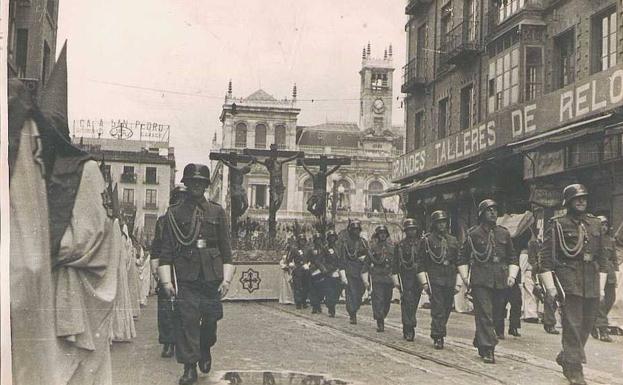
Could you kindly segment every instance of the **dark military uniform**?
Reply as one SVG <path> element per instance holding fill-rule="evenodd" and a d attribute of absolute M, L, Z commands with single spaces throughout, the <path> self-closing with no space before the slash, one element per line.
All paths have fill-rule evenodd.
<path fill-rule="evenodd" d="M 603 243 L 603 252 L 605 253 L 607 264 L 607 280 L 605 288 L 605 297 L 603 303 L 600 304 L 597 318 L 595 322 L 595 327 L 601 330 L 607 329 L 608 325 L 608 314 L 612 307 L 616 299 L 617 278 L 616 274 L 619 270 L 618 261 L 616 253 L 615 241 L 610 235 L 604 235 L 602 239 Z"/>
<path fill-rule="evenodd" d="M 358 258 L 361 256 L 367 257 L 368 253 L 368 249 L 367 242 L 359 236 L 354 240 L 349 233 L 343 237 L 338 248 L 338 253 L 340 260 L 340 268 L 345 271 L 348 282 L 346 289 L 346 310 L 351 317 L 355 316 L 361 305 L 363 296 L 365 289 L 364 283 L 361 274 L 365 263 Z"/>
<path fill-rule="evenodd" d="M 507 229 L 501 226 L 493 226 L 490 230 L 486 230 L 484 226 L 481 224 L 469 229 L 466 240 L 461 251 L 457 265 L 470 265 L 471 270 L 470 277 L 470 285 L 474 304 L 476 329 L 475 334 L 474 345 L 479 349 L 479 353 L 483 355 L 488 351 L 493 351 L 498 342 L 494 327 L 494 320 L 504 318 L 508 271 L 508 264 L 519 265 L 518 256 L 514 250 L 510 233 Z"/>
<path fill-rule="evenodd" d="M 460 247 L 457 239 L 448 233 L 445 237 L 435 233 L 430 233 L 425 235 L 420 242 L 420 246 L 417 258 L 418 272 L 427 272 L 431 294 L 430 293 L 431 309 L 431 338 L 436 339 L 446 337 L 446 325 L 453 306 L 457 273 L 456 264 Z"/>
<path fill-rule="evenodd" d="M 325 278 L 324 284 L 325 294 L 325 303 L 329 310 L 329 314 L 335 314 L 335 307 L 339 299 L 340 292 L 339 272 L 338 272 L 340 264 L 337 252 L 334 247 L 328 246 L 324 250 L 323 254 L 324 256 L 324 264 L 325 270 L 324 274 Z"/>
<path fill-rule="evenodd" d="M 372 290 L 371 299 L 374 320 L 384 320 L 389 312 L 391 303 L 393 290 L 392 271 L 392 265 L 394 262 L 394 244 L 388 240 L 382 242 L 378 241 L 371 244 L 370 251 L 363 268 L 363 272 L 368 272 L 372 283 Z"/>
<path fill-rule="evenodd" d="M 217 321 L 223 317 L 223 310 L 218 289 L 223 279 L 223 264 L 232 264 L 232 258 L 229 229 L 224 209 L 219 204 L 201 198 L 188 198 L 178 205 L 169 208 L 164 228 L 160 260 L 160 265 L 174 265 L 177 282 L 177 292 L 175 300 L 175 340 L 177 361 L 186 364 L 192 364 L 205 359 L 210 349 L 216 342 Z"/>
<path fill-rule="evenodd" d="M 326 269 L 324 265 L 324 250 L 315 246 L 310 246 L 306 252 L 306 257 L 309 263 L 310 285 L 309 298 L 314 312 L 321 312 L 321 304 L 325 296 L 325 277 Z"/>
<path fill-rule="evenodd" d="M 158 300 L 157 317 L 159 336 L 159 344 L 174 344 L 174 318 L 172 302 L 165 292 L 159 285 L 157 289 Z M 156 223 L 154 237 L 151 246 L 151 257 L 154 259 L 158 259 L 161 254 L 162 238 L 164 227 L 166 220 L 166 216 L 160 216 Z"/>
<path fill-rule="evenodd" d="M 400 299 L 402 323 L 405 328 L 415 328 L 417 324 L 416 314 L 420 299 L 422 288 L 417 278 L 417 257 L 419 242 L 417 238 L 410 239 L 406 238 L 397 243 L 394 254 L 393 273 L 398 275 L 401 283 L 401 301 Z"/>
<path fill-rule="evenodd" d="M 564 306 L 562 306 L 562 350 L 559 361 L 574 368 L 586 361 L 584 349 L 588 337 L 593 327 L 598 310 L 600 293 L 599 272 L 607 272 L 607 265 L 606 254 L 603 249 L 601 223 L 597 218 L 589 214 L 585 214 L 576 219 L 569 213 L 565 215 L 552 218 L 546 231 L 541 251 L 542 257 L 542 268 L 544 272 L 554 271 L 565 293 Z M 582 243 L 578 245 L 579 238 L 583 239 Z"/>
<path fill-rule="evenodd" d="M 294 267 L 292 270 L 292 286 L 294 299 L 297 309 L 306 304 L 309 292 L 309 271 L 304 266 L 308 261 L 305 250 L 296 245 L 290 249 L 287 258 L 288 264 L 294 262 Z"/>

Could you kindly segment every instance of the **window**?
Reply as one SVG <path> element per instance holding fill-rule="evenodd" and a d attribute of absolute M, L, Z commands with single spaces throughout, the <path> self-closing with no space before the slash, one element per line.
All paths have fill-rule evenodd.
<path fill-rule="evenodd" d="M 416 113 L 415 118 L 414 130 L 413 139 L 413 149 L 418 149 L 422 144 L 422 140 L 421 140 L 423 132 L 424 112 L 425 111 L 421 111 Z"/>
<path fill-rule="evenodd" d="M 144 226 L 143 233 L 146 241 L 150 244 L 154 237 L 155 231 L 155 227 L 158 216 L 155 214 L 145 214 L 144 219 Z"/>
<path fill-rule="evenodd" d="M 603 160 L 611 160 L 619 157 L 621 153 L 621 146 L 623 138 L 623 135 L 609 135 L 604 138 L 604 151 Z"/>
<path fill-rule="evenodd" d="M 526 47 L 525 56 L 526 54 L 525 61 L 526 64 L 525 69 L 525 101 L 530 101 L 535 99 L 541 95 L 542 91 L 542 79 L 543 75 L 542 71 L 543 67 L 542 62 L 542 55 L 543 47 Z"/>
<path fill-rule="evenodd" d="M 302 187 L 303 187 L 303 203 L 306 204 L 308 200 L 311 196 L 313 192 L 313 181 L 311 177 L 310 177 L 306 179 L 305 180 Z"/>
<path fill-rule="evenodd" d="M 372 90 L 381 90 L 387 87 L 387 74 L 376 73 L 372 73 L 371 78 L 371 86 Z"/>
<path fill-rule="evenodd" d="M 122 199 L 122 203 L 127 204 L 134 205 L 134 189 L 124 188 L 123 191 Z"/>
<path fill-rule="evenodd" d="M 42 87 L 45 86 L 49 72 L 50 68 L 50 48 L 47 42 L 48 41 L 44 41 L 43 54 L 42 70 L 41 77 L 41 83 Z"/>
<path fill-rule="evenodd" d="M 574 167 L 578 167 L 593 164 L 599 162 L 600 146 L 600 142 L 597 140 L 590 140 L 592 141 L 581 142 L 569 145 L 567 148 L 567 167 L 571 168 Z"/>
<path fill-rule="evenodd" d="M 15 21 L 16 15 L 15 16 L 16 9 L 16 5 L 14 1 L 10 1 L 9 4 L 8 39 L 7 44 L 8 58 L 13 61 L 15 53 L 16 33 L 16 25 Z"/>
<path fill-rule="evenodd" d="M 247 142 L 247 127 L 245 123 L 239 123 L 236 125 L 235 134 L 235 147 L 237 147 L 246 148 Z"/>
<path fill-rule="evenodd" d="M 452 11 L 451 2 L 441 9 L 440 30 L 440 38 L 441 46 L 445 48 L 450 37 L 449 34 L 451 26 L 452 16 Z"/>
<path fill-rule="evenodd" d="M 17 29 L 16 48 L 16 61 L 18 77 L 26 77 L 27 62 L 28 48 L 28 29 Z"/>
<path fill-rule="evenodd" d="M 105 181 L 108 183 L 110 183 L 112 178 L 111 177 L 111 165 L 103 165 L 103 168 L 102 166 L 101 171 Z"/>
<path fill-rule="evenodd" d="M 574 82 L 575 70 L 575 32 L 573 28 L 571 30 L 555 38 L 554 42 L 555 50 L 555 62 L 557 78 L 555 80 L 554 88 L 556 89 L 564 87 Z"/>
<path fill-rule="evenodd" d="M 255 148 L 261 149 L 265 149 L 266 147 L 266 138 L 267 132 L 266 125 L 264 124 L 257 124 L 255 130 Z"/>
<path fill-rule="evenodd" d="M 123 166 L 123 173 L 126 174 L 133 174 L 134 172 L 134 166 Z"/>
<path fill-rule="evenodd" d="M 282 149 L 286 148 L 286 127 L 283 125 L 278 125 L 276 126 L 275 127 L 275 144 L 277 145 L 278 149 Z"/>
<path fill-rule="evenodd" d="M 488 110 L 490 113 L 519 102 L 519 48 L 515 46 L 503 51 L 489 61 L 488 104 Z"/>
<path fill-rule="evenodd" d="M 466 34 L 468 42 L 472 42 L 476 41 L 477 33 L 476 7 L 476 0 L 465 0 L 464 5 L 464 20 L 467 25 L 467 34 Z"/>
<path fill-rule="evenodd" d="M 155 167 L 146 167 L 145 182 L 145 183 L 150 184 L 157 184 L 157 168 Z"/>
<path fill-rule="evenodd" d="M 416 66 L 416 76 L 421 78 L 424 74 L 426 63 L 427 41 L 426 37 L 427 31 L 427 25 L 423 23 L 417 30 L 417 43 Z"/>
<path fill-rule="evenodd" d="M 449 116 L 448 105 L 448 97 L 447 97 L 439 101 L 438 110 L 438 140 L 446 137 L 448 133 L 448 120 Z"/>
<path fill-rule="evenodd" d="M 610 10 L 605 14 L 601 14 L 593 18 L 592 37 L 591 46 L 592 44 L 592 71 L 593 73 L 605 70 L 614 66 L 617 62 L 617 31 L 616 8 Z"/>
<path fill-rule="evenodd" d="M 157 206 L 157 190 L 155 189 L 146 189 L 145 204 L 146 208 L 156 208 Z"/>
<path fill-rule="evenodd" d="M 336 187 L 338 195 L 337 198 L 337 211 L 350 211 L 350 205 L 351 185 L 348 180 L 342 179 L 336 183 Z"/>
<path fill-rule="evenodd" d="M 526 3 L 530 2 L 532 0 L 499 0 L 498 11 L 499 17 L 498 22 L 502 22 L 509 18 L 516 13 L 522 9 Z"/>
<path fill-rule="evenodd" d="M 124 166 L 123 168 L 123 172 L 121 176 L 121 182 L 126 183 L 136 183 L 136 175 L 134 171 L 134 167 L 132 166 Z"/>
<path fill-rule="evenodd" d="M 379 181 L 373 181 L 369 184 L 368 193 L 368 198 L 369 196 L 368 205 L 369 211 L 374 212 L 379 212 L 379 213 L 383 211 L 382 202 L 381 198 L 377 195 L 383 191 L 383 184 Z"/>
<path fill-rule="evenodd" d="M 461 94 L 460 117 L 460 126 L 461 130 L 469 129 L 472 125 L 473 109 L 473 85 L 471 84 L 461 89 Z"/>
<path fill-rule="evenodd" d="M 254 204 L 256 208 L 266 208 L 267 206 L 267 186 L 265 185 L 254 185 L 253 187 L 255 195 L 255 199 Z"/>

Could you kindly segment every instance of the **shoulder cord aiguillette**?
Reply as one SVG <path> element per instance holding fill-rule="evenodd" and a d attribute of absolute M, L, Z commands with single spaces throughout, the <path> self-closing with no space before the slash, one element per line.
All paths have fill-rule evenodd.
<path fill-rule="evenodd" d="M 424 237 L 425 244 L 427 253 L 434 264 L 443 264 L 444 261 L 447 255 L 447 251 L 448 247 L 446 238 L 444 237 L 441 238 L 440 254 L 438 255 L 434 252 L 430 246 L 429 242 L 428 237 Z"/>
<path fill-rule="evenodd" d="M 471 256 L 476 260 L 481 263 L 487 262 L 491 256 L 493 251 L 495 242 L 495 238 L 492 229 L 488 235 L 487 245 L 484 252 L 477 251 L 473 243 L 472 237 L 468 234 L 467 238 L 471 249 Z"/>
<path fill-rule="evenodd" d="M 171 225 L 174 235 L 179 243 L 184 246 L 189 246 L 193 244 L 197 239 L 201 229 L 199 217 L 201 216 L 202 212 L 199 207 L 195 207 L 192 217 L 190 225 L 188 234 L 184 234 L 182 230 L 179 227 L 171 210 L 168 211 L 167 216 Z"/>
<path fill-rule="evenodd" d="M 555 221 L 555 226 L 560 248 L 564 255 L 568 258 L 574 258 L 578 256 L 583 250 L 585 241 L 587 241 L 585 225 L 582 223 L 578 224 L 578 239 L 576 245 L 570 248 L 564 237 L 564 233 L 561 225 L 559 221 Z"/>

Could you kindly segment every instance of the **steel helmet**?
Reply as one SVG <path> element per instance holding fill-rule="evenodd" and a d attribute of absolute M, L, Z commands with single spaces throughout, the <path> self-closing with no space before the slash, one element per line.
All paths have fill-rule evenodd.
<path fill-rule="evenodd" d="M 176 200 L 180 198 L 180 196 L 187 192 L 187 187 L 182 184 L 177 184 L 174 189 L 171 190 L 170 195 L 169 204 L 173 204 Z"/>
<path fill-rule="evenodd" d="M 194 179 L 199 180 L 203 180 L 209 183 L 210 181 L 210 172 L 208 166 L 201 164 L 194 163 L 190 163 L 184 168 L 182 181 L 180 182 L 185 183 L 190 180 Z"/>
<path fill-rule="evenodd" d="M 604 215 L 601 215 L 597 216 L 597 217 L 603 225 L 605 223 L 608 224 L 609 224 L 609 222 L 608 218 Z"/>
<path fill-rule="evenodd" d="M 388 226 L 382 225 L 378 225 L 375 230 L 375 234 L 378 234 L 382 232 L 385 232 L 386 235 L 389 236 L 389 231 L 387 227 Z"/>
<path fill-rule="evenodd" d="M 478 206 L 478 217 L 482 216 L 483 213 L 488 209 L 492 207 L 497 207 L 497 203 L 494 200 L 490 199 L 486 199 L 482 201 L 481 201 L 479 205 Z"/>
<path fill-rule="evenodd" d="M 312 237 L 312 238 L 314 242 L 320 240 L 322 240 L 322 235 L 319 233 L 314 233 Z"/>
<path fill-rule="evenodd" d="M 408 218 L 403 221 L 403 231 L 405 231 L 409 229 L 416 229 L 418 228 L 416 220 L 411 218 Z"/>
<path fill-rule="evenodd" d="M 330 230 L 326 232 L 326 236 L 327 240 L 330 238 L 332 238 L 337 239 L 337 235 L 335 231 L 334 230 Z"/>
<path fill-rule="evenodd" d="M 447 214 L 444 210 L 436 210 L 438 211 L 434 211 L 431 215 L 431 222 L 434 222 L 444 220 L 448 220 L 449 218 Z"/>
<path fill-rule="evenodd" d="M 563 200 L 562 205 L 565 206 L 574 198 L 584 196 L 588 196 L 588 191 L 584 185 L 580 184 L 572 184 L 565 187 L 563 191 Z"/>
<path fill-rule="evenodd" d="M 296 237 L 297 241 L 305 241 L 307 240 L 305 234 L 302 233 L 300 234 Z"/>
<path fill-rule="evenodd" d="M 357 229 L 362 230 L 361 221 L 357 219 L 355 219 L 351 221 L 348 226 L 348 229 Z"/>

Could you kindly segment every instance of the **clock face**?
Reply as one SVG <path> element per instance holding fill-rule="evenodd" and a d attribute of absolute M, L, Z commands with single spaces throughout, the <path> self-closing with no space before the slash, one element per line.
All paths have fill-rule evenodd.
<path fill-rule="evenodd" d="M 382 99 L 376 99 L 373 103 L 373 108 L 375 111 L 376 112 L 383 112 L 384 108 L 384 103 Z"/>

